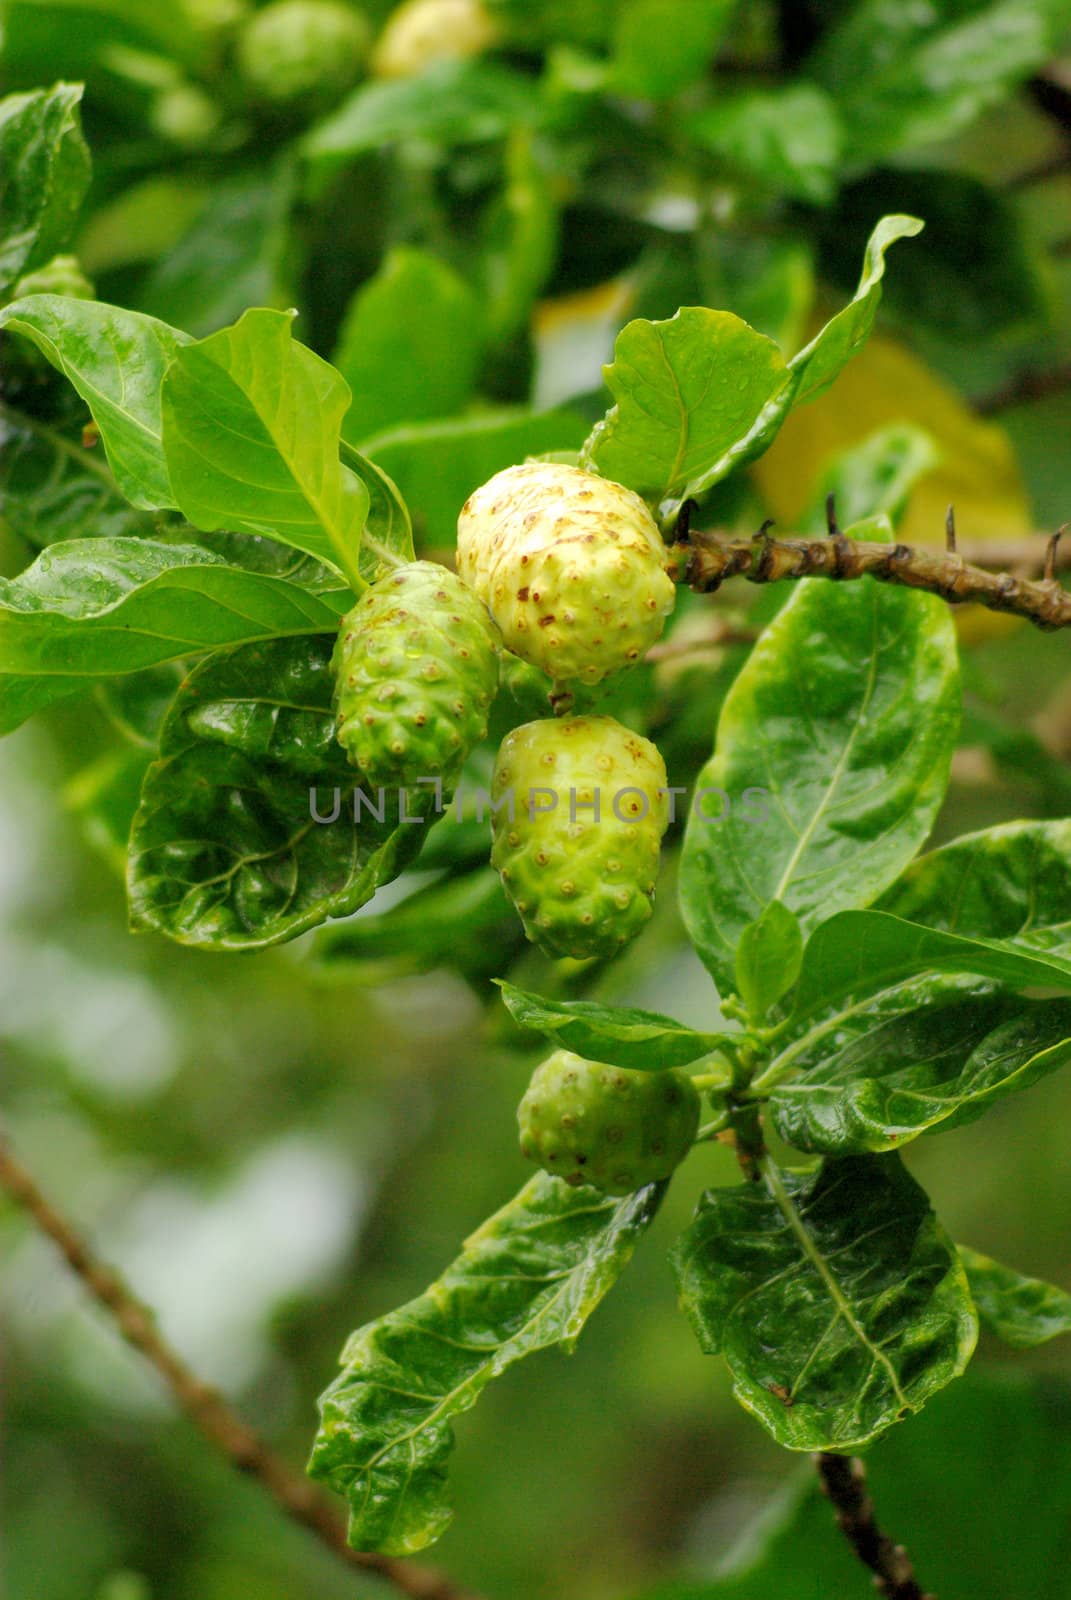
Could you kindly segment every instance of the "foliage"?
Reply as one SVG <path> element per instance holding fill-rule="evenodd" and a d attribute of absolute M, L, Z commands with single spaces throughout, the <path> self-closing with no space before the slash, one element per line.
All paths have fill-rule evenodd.
<path fill-rule="evenodd" d="M 934 1472 L 935 1414 L 959 1432 L 957 1493 L 985 1495 L 1008 1417 L 1000 1391 L 959 1384 L 981 1330 L 1028 1351 L 1071 1329 L 1066 1291 L 952 1239 L 1014 1254 L 989 1215 L 962 1220 L 927 1136 L 1011 1127 L 1026 1089 L 1052 1095 L 1071 1050 L 1071 853 L 1064 754 L 1001 708 L 1002 685 L 1043 677 L 1021 638 L 979 667 L 943 599 L 868 580 L 706 604 L 686 593 L 685 545 L 690 519 L 750 533 L 770 507 L 815 532 L 831 490 L 846 533 L 882 542 L 918 525 L 951 475 L 970 477 L 984 532 L 1031 525 L 1008 436 L 948 401 L 943 380 L 1000 390 L 1036 352 L 1069 349 L 1061 251 L 1045 253 L 1031 191 L 971 152 L 1000 116 L 1022 117 L 1023 166 L 1053 158 L 1025 97 L 1071 30 L 1063 0 L 735 8 L 718 0 L 595 0 L 581 6 L 489 0 L 473 44 L 392 77 L 362 35 L 383 32 L 387 7 L 335 12 L 346 59 L 310 48 L 300 94 L 248 66 L 269 10 L 191 0 L 166 14 L 131 0 L 6 0 L 0 53 L 10 94 L 0 102 L 0 734 L 35 719 L 56 741 L 72 813 L 125 882 L 130 920 L 156 961 L 224 994 L 231 955 L 313 939 L 263 961 L 292 1006 L 394 980 L 437 998 L 447 968 L 488 1011 L 456 1054 L 466 1071 L 427 1095 L 456 1119 L 439 1174 L 425 1150 L 390 1198 L 418 1245 L 380 1215 L 382 1262 L 322 1405 L 310 1471 L 347 1500 L 354 1548 L 410 1555 L 447 1529 L 455 1420 L 520 1359 L 575 1341 L 612 1286 L 647 1270 L 636 1247 L 650 1228 L 705 1359 L 693 1366 L 679 1317 L 627 1380 L 670 1407 L 679 1364 L 690 1428 L 705 1398 L 728 1436 L 718 1384 L 790 1451 L 874 1449 L 904 1536 L 944 1598 L 958 1589 L 909 1474 Z M 521 605 L 552 626 L 599 565 L 594 551 L 548 597 L 509 588 L 520 640 L 449 805 L 425 773 L 376 804 L 339 742 L 338 622 L 399 567 L 451 559 L 458 513 L 476 489 L 529 458 L 541 483 L 574 469 L 642 496 L 657 581 L 679 585 L 665 640 L 605 685 L 604 614 L 593 605 L 575 663 L 551 681 Z M 624 823 L 644 863 L 610 840 L 583 883 L 556 879 L 568 909 L 589 921 L 588 892 L 643 892 L 641 939 L 548 940 L 527 888 L 504 890 L 487 863 L 493 756 L 521 723 L 543 728 L 552 766 L 565 712 L 665 757 L 671 799 L 658 902 L 648 923 L 648 834 Z M 539 1174 L 508 1204 L 507 1107 L 535 1039 L 645 1080 L 687 1069 L 709 1117 L 679 1173 L 623 1198 Z M 658 1593 L 676 1600 L 854 1591 L 814 1493 L 800 1491 L 724 1573 Z M 1007 768 L 1026 739 L 1035 788 L 962 819 L 946 803 L 970 749 Z M 321 1065 L 304 1060 L 323 1140 L 342 1108 L 331 1078 L 380 1072 L 393 1046 L 343 1033 Z M 316 1306 L 332 1294 L 331 1337 L 350 1312 L 321 1281 L 302 1311 L 301 1396 L 329 1361 Z M 1060 1456 L 1039 1399 L 1024 1389 L 1016 1439 Z M 1038 1593 L 1056 1569 L 1041 1540 L 1001 1593 Z M 533 833 L 535 869 L 579 860 L 565 826 Z M 481 730 L 460 672 L 455 705 L 420 693 L 436 723 Z M 372 1108 L 363 1137 L 369 1192 L 395 1159 Z M 681 1006 L 663 972 L 692 946 L 706 972 Z M 511 1401 L 489 1397 L 464 1430 L 480 1451 Z M 433 1264 L 487 1204 L 495 1210 L 444 1273 Z M 558 1478 L 574 1423 L 545 1408 Z M 499 866 L 524 834 L 495 811 Z M 438 616 L 427 634 L 466 655 L 461 629 Z M 598 1332 L 576 1359 L 598 1395 Z M 479 1484 L 488 1517 L 519 1479 Z M 209 1140 L 189 1126 L 185 1159 L 207 1163 Z M 400 639 L 375 692 L 408 668 Z M 393 1140 L 421 1117 L 398 1103 Z M 543 1581 L 513 1566 L 513 1593 Z"/>

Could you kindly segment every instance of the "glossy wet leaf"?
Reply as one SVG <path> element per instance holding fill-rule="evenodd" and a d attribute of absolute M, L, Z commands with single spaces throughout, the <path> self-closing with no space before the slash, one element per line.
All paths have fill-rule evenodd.
<path fill-rule="evenodd" d="M 788 371 L 778 346 L 730 313 L 699 307 L 681 307 L 670 320 L 655 322 L 637 318 L 617 336 L 613 363 L 605 369 L 605 379 L 616 404 L 589 437 L 584 449 L 583 464 L 607 477 L 627 485 L 653 501 L 698 494 L 725 475 L 761 420 L 776 407 L 780 416 L 790 403 Z"/>
<path fill-rule="evenodd" d="M 130 505 L 120 494 L 99 449 L 87 448 L 81 443 L 81 425 L 45 424 L 5 404 L 0 412 L 0 498 L 5 526 L 34 550 L 65 539 L 151 535 L 155 532 L 152 517 Z"/>
<path fill-rule="evenodd" d="M 705 1351 L 724 1355 L 732 1374 L 734 1395 L 783 1446 L 800 1450 L 855 1450 L 924 1405 L 930 1397 L 964 1370 L 976 1343 L 977 1323 L 962 1265 L 923 1192 L 895 1157 L 869 1156 L 826 1162 L 814 1173 L 780 1172 L 767 1162 L 764 1182 L 706 1192 L 694 1220 L 675 1248 L 674 1263 L 681 1303 Z"/>
<path fill-rule="evenodd" d="M 1025 942 L 974 939 L 911 923 L 882 911 L 843 911 L 817 929 L 806 949 L 794 1006 L 795 1018 L 807 1018 L 838 1002 L 855 1001 L 923 973 L 970 973 L 1016 990 L 1044 990 L 1051 993 L 1071 994 L 1071 953 L 1030 948 Z"/>
<path fill-rule="evenodd" d="M 344 438 L 356 445 L 395 425 L 451 416 L 461 410 L 474 390 L 483 341 L 482 308 L 475 294 L 453 268 L 430 253 L 406 245 L 390 251 L 375 276 L 358 289 L 347 311 L 332 361 L 351 390 L 351 405 L 342 422 Z"/>
<path fill-rule="evenodd" d="M 690 935 L 723 994 L 735 985 L 735 949 L 741 933 L 775 899 L 798 917 L 804 936 L 835 911 L 875 900 L 899 875 L 925 838 L 942 800 L 959 723 L 959 683 L 954 632 L 948 609 L 939 600 L 868 583 L 838 586 L 813 579 L 800 585 L 757 643 L 722 706 L 713 758 L 700 773 L 685 836 L 680 883 L 681 906 Z M 763 815 L 741 801 L 747 793 L 763 796 Z"/>
<path fill-rule="evenodd" d="M 132 504 L 148 510 L 175 506 L 161 440 L 160 388 L 165 369 L 190 337 L 153 318 L 107 304 L 52 295 L 32 295 L 0 309 L 0 328 L 26 336 L 71 383 L 88 406 L 99 432 L 117 486 Z"/>
<path fill-rule="evenodd" d="M 79 107 L 83 90 L 79 84 L 56 83 L 53 87 L 0 98 L 0 294 L 11 288 L 21 275 L 44 264 L 68 245 L 90 178 L 90 158 L 80 127 Z"/>
<path fill-rule="evenodd" d="M 912 216 L 893 214 L 882 218 L 873 231 L 865 249 L 862 273 L 854 296 L 847 306 L 827 323 L 811 342 L 792 359 L 791 365 L 794 381 L 794 404 L 802 404 L 820 395 L 834 380 L 867 340 L 873 327 L 880 301 L 886 251 L 896 240 L 918 236 L 925 224 Z"/>
<path fill-rule="evenodd" d="M 893 215 L 881 219 L 868 241 L 861 278 L 853 299 L 787 365 L 777 345 L 727 312 L 684 306 L 668 321 L 633 320 L 618 336 L 613 363 L 603 371 L 616 403 L 589 436 L 583 451 L 586 465 L 656 501 L 700 496 L 729 473 L 767 450 L 792 407 L 813 398 L 829 385 L 870 335 L 880 298 L 885 252 L 895 240 L 917 234 L 924 225 L 915 218 Z"/>
<path fill-rule="evenodd" d="M 559 1344 L 571 1350 L 591 1313 L 622 1272 L 658 1206 L 662 1186 L 652 1186 L 620 1201 L 540 1174 L 468 1239 L 461 1255 L 421 1297 L 353 1333 L 342 1354 L 343 1371 L 321 1398 L 321 1423 L 309 1470 L 347 1498 L 350 1506 L 349 1538 L 353 1547 L 402 1554 L 418 1550 L 440 1537 L 452 1518 L 446 1482 L 447 1462 L 454 1443 L 451 1420 L 472 1407 L 487 1384 L 521 1358 Z"/>
<path fill-rule="evenodd" d="M 250 950 L 287 940 L 331 917 L 351 915 L 410 861 L 424 838 L 431 791 L 406 797 L 406 821 L 400 821 L 400 795 L 369 793 L 355 806 L 354 775 L 335 739 L 329 663 L 334 640 L 329 634 L 241 647 L 210 656 L 191 673 L 175 699 L 161 735 L 160 760 L 149 769 L 131 839 L 128 885 L 133 926 L 211 950 Z"/>
<path fill-rule="evenodd" d="M 960 1245 L 959 1249 L 982 1326 L 1015 1349 L 1032 1348 L 1071 1331 L 1071 1294 L 1045 1281 L 1022 1274 L 973 1249 Z"/>
<path fill-rule="evenodd" d="M 367 582 L 374 582 L 396 566 L 414 560 L 413 532 L 408 507 L 397 486 L 380 465 L 342 440 L 340 454 L 344 467 L 361 483 L 370 500 L 361 537 L 360 570 Z"/>
<path fill-rule="evenodd" d="M 164 447 L 175 499 L 187 520 L 200 529 L 238 528 L 278 538 L 355 579 L 361 534 L 369 507 L 368 489 L 339 462 L 340 425 L 350 400 L 345 384 L 331 366 L 291 337 L 292 313 L 257 309 L 245 313 L 237 324 L 181 350 L 165 376 L 162 395 Z"/>
<path fill-rule="evenodd" d="M 1071 822 L 1015 822 L 966 836 L 917 859 L 876 905 L 885 911 L 940 930 L 1002 941 L 1026 952 L 1051 950 L 1055 954 L 1071 953 L 1068 907 L 1071 903 Z M 821 1062 L 828 1054 L 850 1050 L 871 1030 L 881 1030 L 896 1019 L 970 995 L 984 996 L 993 992 L 1004 980 L 946 967 L 926 972 L 894 961 L 887 973 L 862 972 L 823 1001 L 816 985 L 804 1017 L 801 1009 L 782 1026 L 777 1050 L 761 1080 L 775 1082 Z M 834 927 L 816 939 L 811 961 L 821 956 L 822 948 L 844 950 L 852 935 L 843 940 Z"/>
<path fill-rule="evenodd" d="M 625 1068 L 652 1071 L 684 1066 L 717 1049 L 725 1035 L 699 1033 L 661 1014 L 633 1008 L 613 1007 L 590 1001 L 556 1001 L 522 990 L 503 980 L 499 983 L 504 1003 L 519 1026 L 540 1032 L 557 1047 L 564 1047 L 584 1057 Z"/>
<path fill-rule="evenodd" d="M 1071 946 L 1071 820 L 1011 822 L 962 837 L 917 859 L 875 907 L 909 921 L 970 937 L 1011 941 L 1024 947 L 1059 951 Z"/>
<path fill-rule="evenodd" d="M 314 633 L 334 626 L 352 598 L 345 588 L 318 594 L 285 579 L 235 568 L 202 547 L 160 543 L 151 539 L 68 540 L 48 548 L 17 580 L 0 579 L 0 732 L 7 733 L 34 711 L 61 697 L 86 690 L 94 681 L 248 640 Z"/>
<path fill-rule="evenodd" d="M 870 1029 L 842 1043 L 827 1036 L 797 1058 L 798 1077 L 774 1090 L 769 1107 L 778 1131 L 787 1142 L 804 1151 L 847 1153 L 892 1149 L 924 1132 L 973 1120 L 1001 1099 L 1025 1089 L 1071 1061 L 1071 1001 L 1023 1001 L 1005 996 L 982 996 L 903 1011 L 882 1022 L 875 1016 Z"/>
<path fill-rule="evenodd" d="M 802 937 L 797 919 L 779 900 L 773 900 L 755 921 L 744 928 L 736 951 L 735 972 L 737 991 L 743 1000 L 752 1019 L 760 1023 L 769 1009 L 796 983 L 802 959 Z"/>

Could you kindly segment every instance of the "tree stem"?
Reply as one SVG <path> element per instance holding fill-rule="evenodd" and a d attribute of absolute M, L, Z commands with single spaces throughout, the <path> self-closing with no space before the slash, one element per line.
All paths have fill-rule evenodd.
<path fill-rule="evenodd" d="M 875 1519 L 874 1506 L 868 1491 L 865 1470 L 861 1459 L 820 1451 L 813 1458 L 822 1488 L 834 1507 L 836 1521 L 859 1559 L 874 1575 L 875 1589 L 886 1600 L 935 1600 L 934 1596 L 924 1593 L 915 1576 L 911 1561 L 905 1549 L 895 1544 L 879 1527 Z"/>
<path fill-rule="evenodd" d="M 45 1197 L 31 1176 L 0 1138 L 0 1185 L 60 1249 L 68 1264 L 97 1302 L 109 1312 L 122 1336 L 149 1362 L 167 1384 L 178 1404 L 200 1433 L 239 1471 L 260 1484 L 287 1516 L 307 1529 L 348 1565 L 375 1574 L 412 1600 L 478 1600 L 433 1569 L 391 1557 L 354 1551 L 347 1542 L 345 1525 L 311 1484 L 276 1455 L 235 1413 L 221 1396 L 198 1378 L 164 1340 L 151 1310 L 136 1298 L 115 1271 L 96 1259 L 83 1239 Z"/>
<path fill-rule="evenodd" d="M 765 528 L 750 539 L 693 530 L 688 543 L 673 546 L 670 569 L 697 592 L 715 592 L 727 578 L 738 576 L 756 584 L 814 576 L 851 581 L 865 576 L 935 594 L 952 605 L 972 601 L 992 610 L 1019 615 L 1047 632 L 1071 625 L 1071 593 L 1062 588 L 1055 575 L 1059 533 L 1050 540 L 1042 579 L 1033 580 L 1010 572 L 994 573 L 964 560 L 954 546 L 942 552 L 895 543 L 875 543 L 853 540 L 838 533 L 826 538 L 773 537 Z"/>

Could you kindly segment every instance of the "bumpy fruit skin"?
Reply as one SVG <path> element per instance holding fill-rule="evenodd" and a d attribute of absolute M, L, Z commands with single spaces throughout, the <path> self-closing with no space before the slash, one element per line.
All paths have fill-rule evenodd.
<path fill-rule="evenodd" d="M 651 915 L 661 842 L 668 820 L 665 765 L 655 746 L 608 716 L 586 716 L 533 721 L 511 731 L 500 746 L 492 783 L 493 862 L 532 942 L 551 956 L 611 957 L 636 935 Z"/>
<path fill-rule="evenodd" d="M 643 501 L 629 489 L 566 464 L 530 462 L 501 471 L 473 493 L 461 511 L 458 527 L 458 571 L 488 605 L 510 650 L 562 683 L 577 680 L 590 685 L 639 660 L 659 636 L 674 602 L 675 586 L 665 571 L 666 553 L 659 529 Z"/>
<path fill-rule="evenodd" d="M 339 0 L 276 0 L 250 18 L 239 36 L 237 54 L 240 71 L 249 88 L 263 100 L 282 104 L 308 98 L 329 99 L 345 91 L 355 80 L 369 45 L 369 25 L 363 13 Z"/>
<path fill-rule="evenodd" d="M 667 1179 L 692 1146 L 699 1123 L 700 1098 L 690 1079 L 680 1071 L 644 1072 L 626 1070 L 587 1060 L 566 1050 L 557 1050 L 537 1068 L 517 1111 L 522 1154 L 572 1186 L 587 1184 L 613 1195 L 624 1195 L 653 1182 Z"/>
<path fill-rule="evenodd" d="M 406 565 L 374 585 L 343 620 L 333 658 L 337 735 L 351 762 L 372 786 L 406 787 L 422 777 L 440 777 L 447 789 L 455 783 L 468 752 L 486 733 L 488 712 L 498 685 L 500 643 L 486 608 L 456 576 L 435 563 L 419 562 Z"/>
<path fill-rule="evenodd" d="M 417 75 L 438 62 L 470 59 L 482 53 L 497 41 L 498 29 L 482 0 L 406 0 L 390 16 L 376 44 L 369 64 L 373 75 L 385 78 L 403 78 Z"/>

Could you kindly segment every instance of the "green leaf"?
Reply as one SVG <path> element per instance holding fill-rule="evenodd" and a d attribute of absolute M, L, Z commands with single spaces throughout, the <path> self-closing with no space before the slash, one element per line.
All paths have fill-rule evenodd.
<path fill-rule="evenodd" d="M 689 135 L 744 178 L 763 184 L 774 192 L 810 204 L 826 204 L 834 195 L 840 167 L 842 134 L 838 113 L 831 97 L 814 84 L 801 82 L 772 91 L 755 91 L 721 98 L 686 120 Z"/>
<path fill-rule="evenodd" d="M 902 1012 L 856 1036 L 833 1035 L 796 1060 L 802 1076 L 773 1090 L 769 1108 L 780 1136 L 800 1150 L 839 1154 L 892 1149 L 928 1130 L 973 1121 L 997 1101 L 1029 1087 L 1071 1060 L 1071 1001 L 1022 1001 L 989 994 Z"/>
<path fill-rule="evenodd" d="M 979 1252 L 961 1245 L 959 1251 L 982 1326 L 1016 1349 L 1032 1348 L 1071 1331 L 1071 1295 L 1049 1283 L 1020 1273 Z"/>
<path fill-rule="evenodd" d="M 668 99 L 704 75 L 722 36 L 731 21 L 737 0 L 627 0 L 619 7 L 612 45 L 611 88 L 622 94 L 657 100 Z"/>
<path fill-rule="evenodd" d="M 294 199 L 294 173 L 286 162 L 240 175 L 214 185 L 207 202 L 181 237 L 163 254 L 138 289 L 138 304 L 146 311 L 197 336 L 207 335 L 238 319 L 247 308 L 259 306 L 285 307 L 294 300 L 291 288 L 293 241 L 289 216 Z"/>
<path fill-rule="evenodd" d="M 162 398 L 164 448 L 173 490 L 180 509 L 194 526 L 206 530 L 236 528 L 277 538 L 337 568 L 359 591 L 358 552 L 370 498 L 365 485 L 339 463 L 340 425 L 350 400 L 345 383 L 330 365 L 291 338 L 292 313 L 257 308 L 245 313 L 237 324 L 179 351 L 164 378 Z"/>
<path fill-rule="evenodd" d="M 316 936 L 315 961 L 331 969 L 343 964 L 368 969 L 370 979 L 449 967 L 473 979 L 489 979 L 524 943 L 523 931 L 495 870 L 487 865 L 429 885 L 380 915 L 362 915 Z"/>
<path fill-rule="evenodd" d="M 830 385 L 867 340 L 873 327 L 880 299 L 886 252 L 891 244 L 902 238 L 916 237 L 923 229 L 925 223 L 911 216 L 890 215 L 882 218 L 873 231 L 867 244 L 861 278 L 854 297 L 790 363 L 793 375 L 795 404 L 802 404 L 817 397 Z"/>
<path fill-rule="evenodd" d="M 908 921 L 975 938 L 1008 940 L 1027 948 L 1071 952 L 1071 820 L 1008 823 L 962 837 L 917 859 L 878 903 L 876 908 Z"/>
<path fill-rule="evenodd" d="M 428 252 L 401 245 L 389 253 L 376 275 L 356 292 L 346 315 L 333 361 L 351 390 L 352 402 L 343 422 L 344 437 L 355 445 L 396 424 L 450 416 L 463 408 L 475 386 L 483 339 L 481 307 L 474 293 L 452 268 Z"/>
<path fill-rule="evenodd" d="M 1071 1571 L 1066 1554 L 1066 1499 L 1071 1467 L 1071 1389 L 1057 1377 L 1021 1374 L 1004 1365 L 998 1372 L 972 1371 L 934 1398 L 908 1428 L 892 1430 L 866 1458 L 868 1484 L 882 1528 L 905 1540 L 922 1585 L 944 1600 L 1071 1600 Z M 874 1600 L 874 1581 L 845 1538 L 808 1462 L 743 1529 L 714 1576 L 669 1583 L 644 1592 L 643 1600 Z"/>
<path fill-rule="evenodd" d="M 526 992 L 501 979 L 499 985 L 505 1005 L 519 1026 L 542 1033 L 557 1047 L 566 1048 L 586 1058 L 633 1070 L 654 1071 L 684 1066 L 717 1049 L 726 1035 L 699 1033 L 663 1015 L 639 1009 L 614 1007 L 587 1001 L 558 1001 Z"/>
<path fill-rule="evenodd" d="M 1060 26 L 1066 27 L 1066 9 L 1062 4 L 1050 7 L 1033 0 L 994 0 L 951 7 L 898 5 L 895 0 L 862 0 L 839 25 L 828 32 L 808 67 L 837 97 L 850 138 L 848 153 L 860 166 L 950 139 L 1044 62 L 1058 45 Z"/>
<path fill-rule="evenodd" d="M 65 424 L 45 424 L 0 401 L 0 501 L 3 525 L 34 550 L 65 539 L 150 535 L 155 531 L 152 517 L 130 506 L 120 495 L 106 464 L 80 441 L 81 424 L 73 431 Z"/>
<path fill-rule="evenodd" d="M 28 337 L 75 388 L 88 407 L 98 428 L 117 487 L 134 506 L 146 509 L 175 507 L 161 440 L 160 387 L 166 367 L 189 340 L 188 336 L 154 319 L 107 304 L 51 295 L 33 295 L 0 309 L 0 326 Z"/>
<path fill-rule="evenodd" d="M 532 80 L 485 61 L 443 62 L 414 77 L 366 83 L 304 137 L 303 152 L 310 161 L 338 161 L 403 140 L 451 146 L 500 139 L 518 125 L 535 123 L 540 117 L 538 89 Z"/>
<path fill-rule="evenodd" d="M 1011 823 L 962 838 L 913 862 L 896 884 L 877 903 L 878 909 L 943 931 L 999 941 L 1029 953 L 1038 951 L 1071 956 L 1071 822 Z M 796 1072 L 817 1067 L 834 1046 L 847 1051 L 865 1035 L 902 1017 L 967 996 L 976 999 L 994 990 L 1005 979 L 985 979 L 948 966 L 920 973 L 912 964 L 913 956 L 894 962 L 886 975 L 868 972 L 850 978 L 846 989 L 838 981 L 826 1001 L 821 1000 L 823 978 L 806 979 L 813 996 L 779 1030 L 779 1051 L 756 1083 L 762 1089 Z M 851 925 L 842 938 L 835 918 L 829 931 L 816 936 L 804 962 L 813 971 L 825 945 L 837 962 L 854 936 Z"/>
<path fill-rule="evenodd" d="M 673 495 L 681 499 L 702 493 L 731 469 L 762 419 L 784 414 L 790 404 L 790 375 L 778 347 L 731 313 L 684 306 L 666 321 L 633 320 L 617 337 L 613 363 L 603 371 L 616 404 L 596 426 L 584 447 L 583 464 L 657 502 Z"/>
<path fill-rule="evenodd" d="M 423 1296 L 353 1333 L 342 1355 L 343 1371 L 321 1398 L 321 1425 L 308 1470 L 349 1499 L 349 1539 L 354 1548 L 404 1554 L 422 1549 L 442 1534 L 452 1517 L 446 1486 L 446 1464 L 454 1443 L 451 1420 L 474 1405 L 484 1387 L 516 1361 L 557 1344 L 571 1350 L 591 1313 L 623 1270 L 658 1207 L 663 1186 L 652 1186 L 621 1201 L 539 1174 L 468 1240 L 461 1255 Z"/>
<path fill-rule="evenodd" d="M 1033 949 L 1021 942 L 974 939 L 911 923 L 882 911 L 843 911 L 819 927 L 807 945 L 794 1007 L 794 1019 L 810 1017 L 837 1002 L 859 999 L 925 972 L 973 973 L 1013 989 L 1071 993 L 1071 953 Z"/>
<path fill-rule="evenodd" d="M 161 6 L 154 0 L 5 0 L 3 50 L 5 71 L 23 82 L 49 80 L 59 75 L 84 79 L 115 44 L 154 49 L 181 60 L 195 56 L 198 43 L 186 6 Z"/>
<path fill-rule="evenodd" d="M 872 902 L 897 878 L 925 838 L 943 797 L 958 727 L 959 687 L 954 629 L 947 607 L 939 600 L 871 584 L 835 586 L 814 580 L 801 584 L 759 640 L 723 704 L 713 758 L 700 773 L 685 836 L 680 883 L 681 906 L 690 935 L 723 994 L 735 984 L 735 949 L 743 930 L 776 899 L 797 916 L 804 935 L 835 911 Z M 743 797 L 763 795 L 763 817 Z"/>
<path fill-rule="evenodd" d="M 30 714 L 59 698 L 83 691 L 96 679 L 140 671 L 156 664 L 246 641 L 319 632 L 335 626 L 353 598 L 345 588 L 318 595 L 284 579 L 234 568 L 202 547 L 159 543 L 149 539 L 68 540 L 47 549 L 17 580 L 0 579 L 0 734 L 9 732 Z"/>
<path fill-rule="evenodd" d="M 769 1010 L 797 981 L 802 961 L 803 942 L 798 919 L 778 900 L 772 900 L 758 918 L 743 929 L 736 952 L 735 969 L 736 987 L 753 1021 L 760 1023 Z"/>
<path fill-rule="evenodd" d="M 931 1396 L 963 1371 L 975 1347 L 977 1324 L 962 1265 L 923 1192 L 895 1157 L 860 1157 L 825 1163 L 814 1173 L 783 1172 L 764 1162 L 764 1183 L 706 1192 L 673 1260 L 682 1304 L 705 1351 L 726 1356 L 736 1397 L 782 1445 L 795 1450 L 854 1450 L 921 1407 Z"/>
<path fill-rule="evenodd" d="M 388 571 L 414 559 L 412 527 L 407 506 L 397 486 L 381 467 L 343 440 L 340 447 L 341 458 L 345 468 L 362 484 L 369 497 L 369 506 L 361 541 L 360 568 L 362 576 L 372 583 Z"/>
<path fill-rule="evenodd" d="M 392 430 L 367 443 L 364 451 L 390 474 L 413 509 L 422 546 L 429 544 L 451 547 L 455 543 L 457 518 L 468 495 L 497 472 L 531 455 L 541 455 L 550 450 L 576 448 L 582 441 L 587 427 L 579 412 L 563 411 L 537 413 L 518 410 L 495 411 L 460 420 L 418 425 Z"/>
<path fill-rule="evenodd" d="M 924 224 L 912 218 L 892 215 L 879 222 L 868 242 L 861 281 L 853 299 L 787 366 L 777 346 L 729 313 L 685 306 L 666 322 L 631 321 L 617 338 L 614 362 L 603 371 L 616 404 L 593 430 L 584 447 L 584 464 L 658 502 L 671 497 L 676 503 L 704 493 L 734 469 L 753 459 L 769 446 L 791 408 L 820 394 L 867 340 L 879 304 L 885 252 L 896 239 L 917 234 Z"/>
<path fill-rule="evenodd" d="M 384 794 L 381 800 L 366 792 L 355 822 L 355 777 L 334 737 L 330 662 L 333 634 L 244 646 L 209 656 L 186 678 L 161 732 L 160 760 L 149 769 L 131 837 L 128 886 L 133 927 L 163 933 L 178 942 L 211 950 L 250 950 L 285 941 L 331 917 L 350 915 L 402 869 L 422 845 L 431 793 L 405 796 L 406 820 L 400 820 L 401 796 Z M 337 789 L 338 816 L 335 822 L 314 820 L 332 816 Z"/>
<path fill-rule="evenodd" d="M 59 83 L 50 88 L 0 99 L 0 296 L 28 271 L 45 263 L 68 244 L 90 179 L 90 158 L 80 128 L 79 109 L 82 85 Z"/>

